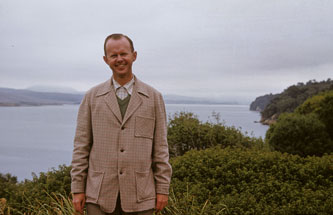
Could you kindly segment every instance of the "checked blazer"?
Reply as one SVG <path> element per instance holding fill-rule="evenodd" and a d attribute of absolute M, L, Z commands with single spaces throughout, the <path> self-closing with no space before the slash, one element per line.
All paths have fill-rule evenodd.
<path fill-rule="evenodd" d="M 86 193 L 86 202 L 98 204 L 104 212 L 111 213 L 115 209 L 118 193 L 120 193 L 122 209 L 126 212 L 144 211 L 155 207 L 156 194 L 168 194 L 172 171 L 168 161 L 169 157 L 167 138 L 167 127 L 165 107 L 163 99 L 160 93 L 134 76 L 135 81 L 130 101 L 123 120 L 121 115 L 114 88 L 111 79 L 89 90 L 84 97 L 79 108 L 74 145 L 71 174 L 72 180 L 71 187 L 72 193 Z"/>

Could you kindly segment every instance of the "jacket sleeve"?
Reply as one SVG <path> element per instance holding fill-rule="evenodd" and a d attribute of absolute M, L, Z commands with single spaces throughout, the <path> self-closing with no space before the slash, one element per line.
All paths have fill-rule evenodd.
<path fill-rule="evenodd" d="M 153 143 L 153 169 L 155 182 L 156 194 L 162 194 L 169 195 L 169 188 L 171 179 L 172 171 L 171 165 L 169 163 L 169 155 L 167 139 L 167 121 L 166 116 L 165 105 L 161 94 L 159 92 L 155 99 L 155 127 Z"/>
<path fill-rule="evenodd" d="M 74 141 L 74 147 L 72 161 L 71 180 L 72 178 L 71 187 L 71 193 L 84 193 L 85 191 L 86 180 L 87 176 L 88 164 L 90 149 L 93 141 L 92 134 L 91 111 L 88 92 L 84 97 L 79 108 L 77 120 L 77 124 Z"/>

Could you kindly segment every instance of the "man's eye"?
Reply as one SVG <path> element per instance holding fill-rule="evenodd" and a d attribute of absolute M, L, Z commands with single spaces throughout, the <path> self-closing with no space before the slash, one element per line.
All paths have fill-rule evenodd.
<path fill-rule="evenodd" d="M 109 57 L 114 58 L 118 57 L 116 56 L 118 55 L 112 55 Z"/>
<path fill-rule="evenodd" d="M 128 54 L 126 53 L 121 53 L 121 56 L 126 56 Z"/>

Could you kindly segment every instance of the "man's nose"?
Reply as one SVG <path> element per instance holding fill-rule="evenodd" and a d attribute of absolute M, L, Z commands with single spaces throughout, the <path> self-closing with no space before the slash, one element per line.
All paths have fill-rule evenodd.
<path fill-rule="evenodd" d="M 120 55 L 117 55 L 116 61 L 122 61 L 123 59 L 124 58 Z"/>

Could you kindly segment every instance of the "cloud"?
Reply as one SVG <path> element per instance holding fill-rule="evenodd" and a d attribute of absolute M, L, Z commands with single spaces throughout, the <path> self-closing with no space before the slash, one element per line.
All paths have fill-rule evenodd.
<path fill-rule="evenodd" d="M 0 45 L 1 73 L 0 86 L 22 88 L 37 84 L 63 85 L 85 90 L 110 77 L 111 72 L 102 60 L 104 38 L 109 34 L 115 32 L 123 32 L 131 37 L 138 52 L 138 58 L 134 65 L 134 71 L 141 79 L 151 84 L 165 94 L 175 94 L 223 97 L 232 96 L 251 98 L 265 93 L 282 91 L 288 85 L 311 79 L 323 80 L 332 77 L 333 47 L 331 40 L 333 36 L 333 2 L 328 0 L 291 1 L 239 0 L 209 0 L 204 2 L 197 0 L 156 0 L 134 1 L 125 0 L 116 2 L 103 0 L 91 1 L 52 1 L 32 0 L 28 2 L 21 0 L 5 0 L 0 2 Z"/>

